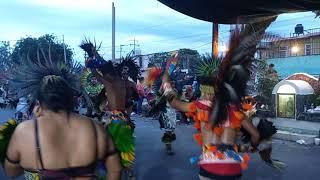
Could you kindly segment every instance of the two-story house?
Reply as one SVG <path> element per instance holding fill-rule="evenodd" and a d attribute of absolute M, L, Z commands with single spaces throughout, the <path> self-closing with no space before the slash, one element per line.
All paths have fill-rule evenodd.
<path fill-rule="evenodd" d="M 320 84 L 319 80 L 320 68 L 320 28 L 304 30 L 303 25 L 299 24 L 295 27 L 295 32 L 288 37 L 269 36 L 259 44 L 257 52 L 257 57 L 261 59 L 267 59 L 267 64 L 274 64 L 275 69 L 282 80 L 273 88 L 273 97 L 272 99 L 274 107 L 273 111 L 274 111 L 277 117 L 282 117 L 298 119 L 303 119 L 301 115 L 313 106 L 312 101 L 313 95 L 320 92 Z"/>

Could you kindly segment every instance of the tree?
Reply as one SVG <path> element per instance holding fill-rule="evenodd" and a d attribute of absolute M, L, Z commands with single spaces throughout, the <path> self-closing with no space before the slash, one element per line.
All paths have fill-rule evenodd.
<path fill-rule="evenodd" d="M 258 92 L 261 97 L 262 97 L 266 104 L 271 105 L 271 103 L 272 91 L 274 87 L 279 81 L 279 77 L 276 71 L 274 70 L 272 65 L 268 65 L 266 61 L 267 60 L 258 60 L 257 66 L 258 70 L 257 74 L 258 82 Z"/>
<path fill-rule="evenodd" d="M 193 73 L 194 73 L 196 68 L 198 64 L 201 60 L 201 57 L 197 50 L 185 49 L 180 49 L 179 52 L 180 60 L 179 58 L 178 66 L 179 64 L 181 68 L 186 69 L 187 69 Z"/>
<path fill-rule="evenodd" d="M 187 69 L 191 71 L 191 72 L 195 72 L 195 69 L 197 65 L 201 60 L 201 56 L 200 55 L 196 50 L 186 49 L 180 49 L 179 51 L 178 49 L 179 57 L 178 66 L 179 66 L 183 69 Z M 156 53 L 150 56 L 149 64 L 148 66 L 150 67 L 155 65 L 157 66 L 161 66 L 163 62 L 165 62 L 170 56 L 170 52 L 159 52 L 161 53 Z"/>
<path fill-rule="evenodd" d="M 56 36 L 55 36 L 47 34 L 38 38 L 29 37 L 20 39 L 20 40 L 16 43 L 11 56 L 13 62 L 20 65 L 24 64 L 23 59 L 28 56 L 33 62 L 37 61 L 38 56 L 39 54 L 39 58 L 43 63 L 44 59 L 43 54 L 47 57 L 49 56 L 49 48 L 52 61 L 60 60 L 64 60 L 64 49 L 66 54 L 66 59 L 67 63 L 72 61 L 73 52 L 71 48 L 67 45 L 57 40 Z"/>
<path fill-rule="evenodd" d="M 166 61 L 170 56 L 171 55 L 167 52 L 162 52 L 158 53 L 155 53 L 149 57 L 149 62 L 148 67 L 157 66 L 162 66 L 162 63 Z"/>
<path fill-rule="evenodd" d="M 1 42 L 0 45 L 0 81 L 4 81 L 6 78 L 6 74 L 9 68 L 10 69 L 12 67 L 12 63 L 10 57 L 10 47 L 9 42 Z"/>

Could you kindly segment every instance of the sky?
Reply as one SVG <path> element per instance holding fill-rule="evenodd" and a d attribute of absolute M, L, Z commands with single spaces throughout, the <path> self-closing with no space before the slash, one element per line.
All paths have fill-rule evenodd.
<path fill-rule="evenodd" d="M 18 39 L 29 36 L 34 37 L 38 37 L 45 34 L 53 34 L 60 40 L 71 46 L 75 53 L 74 58 L 79 61 L 83 61 L 83 53 L 79 47 L 82 40 L 86 37 L 99 43 L 102 42 L 102 47 L 100 52 L 106 60 L 111 58 L 111 33 L 112 29 L 111 22 L 111 6 L 114 1 L 116 10 L 116 57 L 120 57 L 120 45 L 122 45 L 122 55 L 129 52 L 133 49 L 133 40 L 136 40 L 136 48 L 141 50 L 141 54 L 169 51 L 184 48 L 188 48 L 197 50 L 201 53 L 211 52 L 211 40 L 212 24 L 208 22 L 195 19 L 175 11 L 155 0 L 0 0 L 0 41 L 10 41 L 12 46 Z M 289 36 L 294 30 L 295 25 L 301 23 L 307 29 L 320 28 L 320 18 L 315 19 L 314 13 L 308 12 L 301 13 L 283 14 L 268 28 L 268 31 L 276 34 Z M 219 25 L 219 46 L 222 47 L 226 45 L 228 38 L 230 25 Z"/>

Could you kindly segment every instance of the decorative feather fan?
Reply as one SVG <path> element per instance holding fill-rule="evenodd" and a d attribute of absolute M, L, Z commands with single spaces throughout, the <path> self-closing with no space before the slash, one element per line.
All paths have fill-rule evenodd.
<path fill-rule="evenodd" d="M 83 73 L 81 79 L 81 84 L 84 89 L 86 92 L 90 97 L 94 97 L 98 95 L 100 95 L 99 94 L 103 88 L 104 88 L 102 84 L 95 79 L 94 80 L 94 75 L 92 73 L 89 69 L 85 69 Z"/>
<path fill-rule="evenodd" d="M 88 55 L 90 59 L 91 57 L 90 61 L 87 60 L 85 61 L 86 67 L 91 68 L 100 68 L 105 65 L 108 64 L 107 68 L 108 67 L 111 67 L 111 70 L 113 70 L 113 66 L 112 61 L 108 62 L 103 59 L 98 52 L 100 47 L 101 47 L 101 42 L 98 48 L 96 45 L 96 43 L 93 44 L 91 41 L 85 38 L 85 40 L 80 44 L 80 48 L 82 48 Z M 110 66 L 111 64 L 112 66 Z"/>
<path fill-rule="evenodd" d="M 131 127 L 128 125 L 122 122 L 120 123 L 110 123 L 107 127 L 108 132 L 111 136 L 116 147 L 119 150 L 121 159 L 121 163 L 124 167 L 128 167 L 132 165 L 135 159 L 134 150 L 135 152 L 135 145 L 134 138 L 132 135 L 133 131 Z"/>
<path fill-rule="evenodd" d="M 13 119 L 9 119 L 9 121 L 0 126 L 0 161 L 3 166 L 4 164 L 7 152 L 7 150 L 12 134 L 13 136 L 14 131 L 17 126 L 17 122 Z"/>
<path fill-rule="evenodd" d="M 149 86 L 152 86 L 155 82 L 156 80 L 160 78 L 162 73 L 163 73 L 163 69 L 160 67 L 151 67 L 148 71 L 146 80 L 146 84 Z"/>
<path fill-rule="evenodd" d="M 52 75 L 60 76 L 68 82 L 70 87 L 74 89 L 77 94 L 80 90 L 80 85 L 79 81 L 81 72 L 83 67 L 79 63 L 71 61 L 67 62 L 64 60 L 59 59 L 51 60 L 50 48 L 49 46 L 49 53 L 47 57 L 42 49 L 38 49 L 38 56 L 37 61 L 33 61 L 26 55 L 22 57 L 23 59 L 24 65 L 18 66 L 13 69 L 10 76 L 9 83 L 11 84 L 12 90 L 16 92 L 19 97 L 25 97 L 30 95 L 32 99 L 39 88 L 40 88 L 41 82 L 45 76 Z M 45 61 L 40 62 L 40 53 L 44 57 Z"/>

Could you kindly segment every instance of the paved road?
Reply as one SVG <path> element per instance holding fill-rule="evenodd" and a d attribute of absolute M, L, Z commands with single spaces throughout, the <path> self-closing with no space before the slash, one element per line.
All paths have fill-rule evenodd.
<path fill-rule="evenodd" d="M 154 121 L 146 119 L 139 119 L 137 123 L 137 168 L 139 178 L 143 180 L 160 180 L 164 179 L 169 180 L 189 180 L 198 179 L 196 175 L 198 171 L 197 167 L 192 165 L 188 162 L 189 158 L 198 154 L 199 150 L 192 138 L 193 129 L 191 126 L 183 125 L 178 126 L 176 131 L 177 139 L 174 146 L 177 155 L 171 156 L 167 156 L 163 150 L 163 146 L 160 142 L 160 138 L 161 136 L 157 121 Z M 252 159 L 250 162 L 249 168 L 245 171 L 242 179 L 247 180 L 302 180 L 300 179 L 316 180 L 320 180 L 320 146 L 308 146 L 302 145 L 292 142 L 278 140 L 274 140 L 273 145 L 273 158 L 284 161 L 288 166 L 284 172 L 279 172 L 264 164 L 257 155 L 251 155 Z"/>
<path fill-rule="evenodd" d="M 170 156 L 166 155 L 163 145 L 160 140 L 162 134 L 157 121 L 145 118 L 134 116 L 137 124 L 136 130 L 137 144 L 137 160 L 136 164 L 137 178 L 139 180 L 191 180 L 198 179 L 197 177 L 198 169 L 196 165 L 191 165 L 189 162 L 189 158 L 199 154 L 199 148 L 192 139 L 193 130 L 192 126 L 183 125 L 179 125 L 176 130 L 177 138 L 173 145 L 176 153 L 174 156 Z M 320 146 L 307 146 L 301 145 L 291 142 L 276 140 L 273 142 L 274 148 L 274 158 L 279 159 L 287 163 L 288 167 L 284 172 L 279 172 L 266 165 L 259 159 L 257 155 L 253 155 L 248 170 L 245 171 L 242 179 L 247 180 L 299 180 L 303 179 L 314 180 L 319 180 L 320 174 L 319 168 L 320 166 Z M 0 110 L 0 118 L 2 122 L 10 116 L 12 115 L 13 111 L 7 111 Z M 6 179 L 1 168 L 0 175 L 0 179 Z"/>

